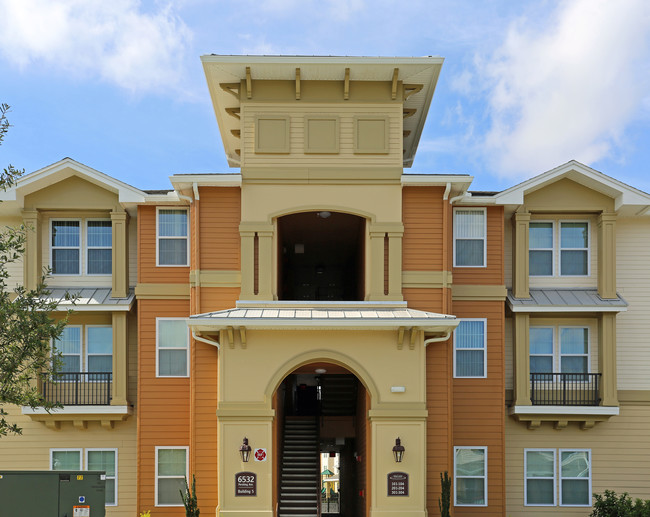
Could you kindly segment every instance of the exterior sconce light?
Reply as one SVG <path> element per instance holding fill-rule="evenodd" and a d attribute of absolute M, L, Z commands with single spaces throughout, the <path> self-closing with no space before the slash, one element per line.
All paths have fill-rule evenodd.
<path fill-rule="evenodd" d="M 244 462 L 248 462 L 250 457 L 251 449 L 250 445 L 248 444 L 248 440 L 245 436 L 242 444 L 239 448 L 239 452 L 241 456 L 242 461 Z"/>
<path fill-rule="evenodd" d="M 399 437 L 395 440 L 395 445 L 392 449 L 392 451 L 394 456 L 395 462 L 399 463 L 402 462 L 403 457 L 405 450 L 404 446 L 401 445 L 401 441 Z"/>

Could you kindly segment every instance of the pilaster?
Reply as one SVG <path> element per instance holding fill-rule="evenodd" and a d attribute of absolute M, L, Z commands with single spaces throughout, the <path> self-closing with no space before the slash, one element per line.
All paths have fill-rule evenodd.
<path fill-rule="evenodd" d="M 25 227 L 25 252 L 23 258 L 23 277 L 24 287 L 29 290 L 35 289 L 38 284 L 42 273 L 41 254 L 41 241 L 40 237 L 41 233 L 41 222 L 40 213 L 35 210 L 27 211 L 22 211 L 23 223 Z"/>
<path fill-rule="evenodd" d="M 128 376 L 127 345 L 128 334 L 127 325 L 127 312 L 117 311 L 112 313 L 113 349 L 113 360 L 112 369 L 113 373 L 111 405 L 124 406 L 128 406 L 127 395 Z"/>
<path fill-rule="evenodd" d="M 600 370 L 602 374 L 600 388 L 601 406 L 619 406 L 617 395 L 617 372 L 616 349 L 616 313 L 602 313 L 599 320 L 599 349 L 598 362 Z"/>
<path fill-rule="evenodd" d="M 512 245 L 513 259 L 512 286 L 514 298 L 529 298 L 529 226 L 531 214 L 525 211 L 516 212 L 513 217 L 513 241 Z"/>
<path fill-rule="evenodd" d="M 513 323 L 514 377 L 514 395 L 513 406 L 520 406 L 531 405 L 530 370 L 529 324 L 529 314 L 517 313 L 514 316 Z"/>
<path fill-rule="evenodd" d="M 598 292 L 601 298 L 608 299 L 617 298 L 616 289 L 616 215 L 611 213 L 601 213 L 598 218 L 597 222 L 598 230 Z"/>
<path fill-rule="evenodd" d="M 112 297 L 117 298 L 124 298 L 128 296 L 129 287 L 128 274 L 128 214 L 123 211 L 111 211 L 112 231 Z"/>

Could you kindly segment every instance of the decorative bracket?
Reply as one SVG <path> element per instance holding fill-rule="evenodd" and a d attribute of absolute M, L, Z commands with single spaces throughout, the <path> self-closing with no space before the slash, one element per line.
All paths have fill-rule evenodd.
<path fill-rule="evenodd" d="M 403 100 L 406 101 L 410 96 L 415 94 L 422 90 L 424 85 L 420 84 L 404 84 L 404 96 Z"/>
<path fill-rule="evenodd" d="M 396 100 L 397 96 L 397 86 L 398 82 L 399 68 L 394 68 L 392 79 L 391 98 L 392 100 Z"/>
<path fill-rule="evenodd" d="M 241 86 L 240 83 L 221 83 L 218 85 L 222 88 L 221 89 L 231 94 L 239 100 L 240 98 L 240 90 Z"/>
<path fill-rule="evenodd" d="M 252 86 L 251 69 L 250 67 L 246 67 L 246 83 L 247 95 L 247 99 L 251 99 L 252 97 Z"/>
<path fill-rule="evenodd" d="M 295 84 L 296 100 L 300 100 L 301 98 L 301 82 L 300 84 L 301 79 L 300 68 L 296 68 L 295 73 Z"/>
<path fill-rule="evenodd" d="M 344 89 L 343 96 L 344 100 L 349 100 L 349 96 L 350 76 L 350 68 L 346 68 L 345 70 Z"/>

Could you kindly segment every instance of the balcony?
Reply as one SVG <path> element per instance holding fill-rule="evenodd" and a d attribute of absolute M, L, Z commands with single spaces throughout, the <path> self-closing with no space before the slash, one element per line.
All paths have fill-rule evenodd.
<path fill-rule="evenodd" d="M 45 400 L 49 402 L 56 402 L 66 406 L 111 405 L 112 372 L 65 372 L 58 373 L 42 383 L 42 393 Z"/>
<path fill-rule="evenodd" d="M 599 386 L 602 374 L 598 373 L 531 373 L 531 405 L 556 406 L 599 406 L 601 401 L 599 393 Z"/>

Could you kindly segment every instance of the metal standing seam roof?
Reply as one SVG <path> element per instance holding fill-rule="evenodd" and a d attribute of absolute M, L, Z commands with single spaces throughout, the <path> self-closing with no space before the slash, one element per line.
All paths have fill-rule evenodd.
<path fill-rule="evenodd" d="M 127 298 L 112 298 L 112 288 L 87 288 L 71 287 L 65 288 L 55 287 L 50 289 L 50 294 L 41 298 L 51 302 L 55 302 L 61 310 L 72 309 L 76 311 L 123 310 L 127 311 L 130 310 L 135 300 L 134 289 L 130 288 Z M 65 298 L 67 293 L 72 296 L 78 296 L 74 303 Z"/>
<path fill-rule="evenodd" d="M 529 290 L 531 298 L 515 298 L 509 289 L 507 299 L 510 309 L 514 312 L 542 312 L 565 311 L 571 309 L 575 311 L 588 311 L 603 312 L 610 311 L 621 312 L 626 310 L 628 305 L 626 301 L 617 294 L 617 299 L 604 299 L 599 296 L 597 289 L 540 288 Z"/>
<path fill-rule="evenodd" d="M 313 327 L 348 328 L 352 327 L 373 328 L 423 327 L 438 330 L 455 326 L 459 323 L 455 316 L 416 310 L 405 307 L 391 308 L 374 308 L 352 307 L 347 308 L 340 307 L 287 307 L 271 308 L 267 307 L 253 308 L 237 308 L 190 316 L 189 321 L 190 326 L 233 327 L 241 326 L 252 327 L 279 327 L 286 328 L 295 327 L 300 328 Z"/>

